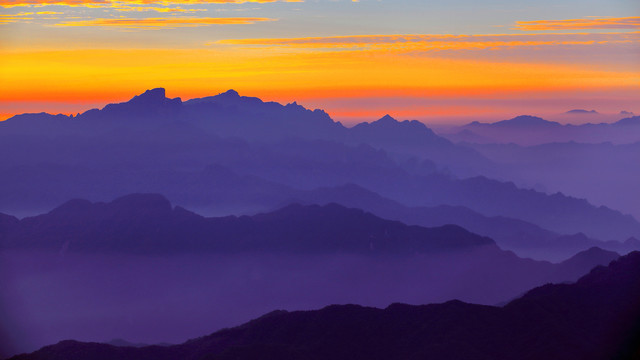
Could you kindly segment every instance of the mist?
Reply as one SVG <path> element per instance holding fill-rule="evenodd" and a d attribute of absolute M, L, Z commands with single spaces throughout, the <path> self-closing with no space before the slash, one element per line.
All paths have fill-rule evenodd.
<path fill-rule="evenodd" d="M 455 299 L 482 304 L 496 304 L 512 299 L 532 287 L 560 278 L 575 280 L 581 273 L 571 274 L 550 263 L 527 261 L 509 255 L 483 256 L 484 249 L 463 252 L 400 256 L 376 256 L 337 254 L 327 255 L 246 254 L 238 255 L 187 255 L 153 256 L 56 253 L 25 251 L 4 251 L 0 253 L 2 292 L 0 301 L 6 316 L 1 324 L 9 335 L 8 354 L 30 351 L 66 339 L 83 341 L 106 342 L 120 338 L 137 343 L 178 343 L 228 327 L 235 326 L 273 310 L 310 310 L 333 304 L 358 304 L 383 308 L 392 303 L 424 304 Z"/>

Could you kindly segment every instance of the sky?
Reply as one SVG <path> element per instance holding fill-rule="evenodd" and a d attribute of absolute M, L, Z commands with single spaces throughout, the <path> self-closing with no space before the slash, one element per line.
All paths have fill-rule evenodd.
<path fill-rule="evenodd" d="M 24 112 L 76 113 L 128 99 L 151 88 L 164 87 L 169 97 L 189 98 L 211 96 L 233 88 L 243 95 L 287 103 L 295 101 L 309 108 L 321 108 L 345 124 L 374 120 L 388 113 L 399 119 L 417 119 L 427 123 L 448 124 L 507 119 L 524 113 L 574 123 L 593 121 L 593 117 L 571 118 L 561 115 L 570 109 L 594 109 L 613 122 L 622 110 L 640 114 L 640 3 L 636 0 L 508 0 L 475 1 L 471 0 L 280 0 L 44 0 L 0 0 L 0 120 Z"/>

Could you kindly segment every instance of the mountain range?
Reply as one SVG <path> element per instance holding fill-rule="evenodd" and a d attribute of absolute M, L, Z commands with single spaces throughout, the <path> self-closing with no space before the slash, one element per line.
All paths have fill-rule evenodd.
<path fill-rule="evenodd" d="M 638 193 L 636 184 L 640 179 L 640 142 L 625 144 L 600 143 L 596 144 L 568 142 L 569 143 L 552 143 L 533 146 L 522 146 L 514 144 L 475 144 L 470 146 L 494 162 L 502 164 L 509 169 L 508 177 L 521 187 L 531 187 L 547 193 L 560 192 L 580 198 L 588 198 L 593 204 L 607 204 L 617 209 L 635 216 L 640 216 L 640 204 L 636 201 Z"/>
<path fill-rule="evenodd" d="M 172 205 L 162 196 L 150 194 L 133 194 L 105 203 L 72 200 L 46 214 L 20 220 L 10 216 L 0 216 L 0 278 L 5 290 L 0 298 L 7 315 L 0 331 L 7 325 L 16 351 L 31 351 L 37 346 L 71 337 L 92 341 L 122 337 L 132 339 L 137 343 L 180 342 L 203 331 L 233 325 L 275 308 L 308 309 L 339 303 L 354 303 L 370 306 L 384 306 L 399 301 L 414 304 L 442 301 L 454 298 L 481 304 L 504 303 L 531 288 L 550 282 L 573 281 L 597 265 L 606 264 L 620 255 L 593 247 L 557 264 L 520 258 L 511 252 L 502 250 L 489 239 L 452 225 L 428 228 L 383 219 L 362 211 L 337 205 L 289 205 L 275 211 L 254 216 L 206 218 Z"/>
<path fill-rule="evenodd" d="M 339 203 L 345 206 L 362 209 L 386 219 L 402 221 L 407 224 L 431 227 L 449 224 L 456 224 L 472 232 L 492 238 L 502 249 L 513 251 L 521 257 L 530 257 L 555 261 L 563 260 L 584 249 L 595 246 L 623 253 L 640 249 L 640 242 L 633 237 L 624 242 L 595 240 L 581 233 L 563 235 L 546 229 L 529 222 L 506 216 L 486 216 L 463 206 L 440 205 L 431 207 L 422 206 L 416 207 L 408 207 L 398 202 L 383 197 L 373 192 L 354 184 L 348 184 L 343 186 L 323 188 L 299 192 L 288 201 L 309 204 L 318 204 Z"/>
<path fill-rule="evenodd" d="M 206 218 L 178 206 L 174 207 L 164 196 L 153 194 L 134 194 L 122 197 L 108 203 L 92 203 L 86 200 L 72 200 L 45 214 L 20 220 L 12 216 L 0 213 L 0 246 L 6 248 L 26 248 L 81 251 L 148 253 L 169 253 L 202 251 L 225 252 L 254 252 L 273 251 L 322 253 L 326 252 L 369 253 L 414 253 L 463 249 L 494 244 L 493 240 L 476 236 L 452 224 L 457 224 L 474 232 L 497 239 L 500 247 L 522 254 L 544 252 L 555 260 L 565 259 L 582 250 L 595 246 L 615 251 L 628 252 L 638 247 L 637 240 L 630 239 L 625 243 L 590 239 L 581 234 L 563 236 L 523 221 L 504 217 L 487 217 L 463 207 L 446 206 L 410 208 L 353 184 L 342 187 L 300 191 L 278 210 L 253 216 Z"/>
<path fill-rule="evenodd" d="M 106 201 L 128 193 L 145 192 L 161 193 L 179 205 L 209 214 L 248 214 L 270 210 L 302 191 L 354 183 L 407 206 L 463 206 L 488 217 L 503 216 L 525 221 L 563 235 L 583 233 L 589 238 L 624 241 L 631 237 L 640 238 L 640 224 L 633 218 L 606 207 L 595 207 L 586 201 L 558 194 L 551 195 L 515 187 L 511 182 L 493 180 L 483 176 L 466 177 L 458 175 L 484 172 L 505 180 L 511 172 L 508 168 L 494 169 L 497 163 L 480 154 L 478 150 L 454 144 L 437 135 L 421 123 L 384 118 L 372 123 L 347 128 L 319 110 L 308 110 L 297 104 L 281 105 L 238 95 L 234 90 L 212 97 L 184 101 L 166 98 L 164 89 L 153 89 L 120 104 L 112 104 L 71 117 L 59 115 L 31 114 L 20 115 L 0 123 L 0 148 L 6 155 L 0 162 L 0 170 L 7 175 L 0 178 L 0 211 L 24 217 L 47 211 L 70 198 L 84 198 L 94 201 Z"/>
<path fill-rule="evenodd" d="M 119 198 L 109 203 L 94 203 L 84 200 L 72 200 L 44 215 L 17 220 L 4 216 L 0 230 L 0 243 L 5 248 L 26 248 L 97 252 L 170 253 L 211 251 L 216 252 L 236 252 L 349 253 L 403 253 L 407 254 L 456 250 L 484 246 L 496 246 L 491 239 L 478 236 L 454 225 L 432 228 L 405 225 L 400 222 L 385 220 L 356 209 L 348 209 L 336 204 L 303 206 L 294 204 L 270 213 L 239 217 L 205 218 L 179 207 L 173 208 L 168 200 L 159 195 L 149 194 L 135 194 Z"/>
<path fill-rule="evenodd" d="M 625 346 L 609 341 L 601 330 L 609 322 L 620 325 L 610 339 L 621 339 L 636 316 L 623 289 L 636 289 L 627 276 L 637 272 L 637 253 L 632 253 L 607 269 L 598 268 L 573 285 L 547 285 L 523 295 L 531 287 L 576 280 L 593 268 L 640 247 L 640 223 L 633 217 L 636 213 L 638 143 L 620 144 L 637 134 L 634 116 L 617 123 L 571 127 L 527 115 L 489 125 L 475 123 L 459 131 L 486 139 L 503 134 L 505 142 L 552 141 L 550 134 L 614 136 L 616 144 L 563 142 L 532 146 L 454 142 L 418 121 L 399 121 L 388 115 L 376 121 L 346 127 L 321 110 L 309 110 L 294 102 L 286 105 L 243 96 L 232 90 L 218 95 L 185 101 L 167 98 L 164 90 L 158 87 L 124 102 L 74 115 L 22 114 L 0 123 L 0 277 L 4 290 L 0 295 L 0 354 L 13 355 L 70 338 L 85 341 L 128 339 L 111 345 L 64 342 L 27 356 L 50 358 L 74 356 L 125 358 L 353 358 L 357 353 L 375 356 L 481 358 L 513 358 L 524 349 L 531 358 L 609 356 Z M 240 326 L 174 346 L 152 348 L 143 344 L 173 343 L 247 321 L 275 309 L 285 309 Z M 591 113 L 571 112 L 572 116 L 596 116 Z"/>

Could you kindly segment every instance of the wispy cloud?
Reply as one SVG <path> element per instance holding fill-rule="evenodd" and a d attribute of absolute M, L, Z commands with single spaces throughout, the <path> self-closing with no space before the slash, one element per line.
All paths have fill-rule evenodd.
<path fill-rule="evenodd" d="M 23 13 L 11 14 L 0 14 L 0 24 L 6 24 L 16 22 L 33 20 L 34 18 L 31 16 L 35 14 L 32 12 L 21 12 Z"/>
<path fill-rule="evenodd" d="M 463 50 L 476 49 L 495 49 L 507 47 L 539 46 L 544 45 L 568 45 L 621 42 L 640 42 L 640 31 L 630 33 L 600 33 L 592 34 L 584 33 L 562 34 L 522 34 L 466 35 L 416 34 L 396 35 L 369 35 L 347 36 L 288 38 L 238 39 L 228 39 L 209 43 L 209 45 L 219 44 L 257 46 L 277 46 L 322 49 L 346 48 L 360 50 L 384 50 L 417 51 Z"/>
<path fill-rule="evenodd" d="M 34 0 L 0 0 L 0 7 L 34 6 L 38 7 L 52 5 L 75 6 L 104 7 L 116 7 L 124 5 L 149 5 L 153 4 L 169 6 L 176 5 L 214 4 L 231 4 L 254 3 L 294 2 L 303 2 L 303 0 L 116 0 L 118 1 L 110 0 L 46 0 L 42 1 Z"/>
<path fill-rule="evenodd" d="M 56 24 L 53 26 L 72 27 L 84 27 L 88 26 L 115 27 L 133 29 L 151 29 L 206 26 L 219 25 L 252 24 L 257 22 L 274 21 L 278 19 L 250 17 L 231 17 L 213 18 L 209 17 L 205 18 L 189 17 L 173 17 L 171 18 L 103 18 L 75 21 L 67 21 Z"/>
<path fill-rule="evenodd" d="M 597 29 L 640 29 L 640 17 L 623 17 L 621 18 L 600 18 L 578 19 L 556 20 L 521 21 L 516 22 L 515 29 L 527 31 L 545 31 L 550 30 L 554 31 L 561 30 Z"/>
<path fill-rule="evenodd" d="M 186 13 L 195 12 L 208 11 L 205 9 L 190 9 L 192 8 L 187 9 L 179 7 L 172 8 L 170 7 L 164 7 L 142 6 L 120 6 L 118 7 L 114 7 L 113 10 L 121 12 L 142 12 L 153 11 L 163 13 Z"/>

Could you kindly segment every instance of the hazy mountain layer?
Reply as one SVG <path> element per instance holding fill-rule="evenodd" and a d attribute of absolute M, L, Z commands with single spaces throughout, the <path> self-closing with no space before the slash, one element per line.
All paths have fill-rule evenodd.
<path fill-rule="evenodd" d="M 509 120 L 505 120 L 492 123 L 481 123 L 476 121 L 455 129 L 453 133 L 441 134 L 454 142 L 465 142 L 482 144 L 497 143 L 507 144 L 512 143 L 527 146 L 558 142 L 600 143 L 605 142 L 620 144 L 640 142 L 640 116 L 630 116 L 621 114 L 618 121 L 611 123 L 590 123 L 579 125 L 568 124 L 564 125 L 559 123 L 528 115 L 519 116 Z"/>
<path fill-rule="evenodd" d="M 21 220 L 17 222 L 10 218 L 0 229 L 0 243 L 5 248 L 16 248 L 100 252 L 119 252 L 149 254 L 211 251 L 226 253 L 249 252 L 323 253 L 408 254 L 460 250 L 483 246 L 496 246 L 492 240 L 471 233 L 457 226 L 449 225 L 437 228 L 425 228 L 382 219 L 357 209 L 348 209 L 336 204 L 317 206 L 290 205 L 277 211 L 253 216 L 213 218 L 205 218 L 179 207 L 173 208 L 168 200 L 159 195 L 145 194 L 136 194 L 123 197 L 108 203 L 94 203 L 84 200 L 72 200 L 46 214 Z"/>
<path fill-rule="evenodd" d="M 351 359 L 364 357 L 370 359 L 413 359 L 427 356 L 432 359 L 470 358 L 479 359 L 630 359 L 639 357 L 638 341 L 640 312 L 637 302 L 640 297 L 640 253 L 635 252 L 611 263 L 608 267 L 598 267 L 573 284 L 547 285 L 535 289 L 503 307 L 483 306 L 451 301 L 442 304 L 417 306 L 394 304 L 384 309 L 369 308 L 355 305 L 331 306 L 315 311 L 292 312 L 275 311 L 238 327 L 228 329 L 178 345 L 166 347 L 118 347 L 104 344 L 64 341 L 27 355 L 15 356 L 14 360 L 48 359 L 173 359 Z"/>
<path fill-rule="evenodd" d="M 525 221 L 503 216 L 488 217 L 462 206 L 441 205 L 433 207 L 407 207 L 395 201 L 387 199 L 354 184 L 349 184 L 344 186 L 328 188 L 320 188 L 315 190 L 300 192 L 289 201 L 317 204 L 339 203 L 348 207 L 363 209 L 386 219 L 402 221 L 407 224 L 431 227 L 449 224 L 456 224 L 472 232 L 492 238 L 502 249 L 511 250 L 522 257 L 532 257 L 537 259 L 557 261 L 564 260 L 572 255 L 589 247 L 596 246 L 624 253 L 634 250 L 640 250 L 640 242 L 632 238 L 623 243 L 616 241 L 601 241 L 589 238 L 583 234 L 561 235 Z"/>
<path fill-rule="evenodd" d="M 0 162 L 0 211 L 22 216 L 40 213 L 72 198 L 85 198 L 94 201 L 106 201 L 125 194 L 139 192 L 162 193 L 177 204 L 215 215 L 262 212 L 292 196 L 292 190 L 303 190 L 354 183 L 409 206 L 463 206 L 487 216 L 505 216 L 520 219 L 561 234 L 583 233 L 592 238 L 623 240 L 640 236 L 640 224 L 634 219 L 605 207 L 595 207 L 586 201 L 564 196 L 519 189 L 511 184 L 480 177 L 461 179 L 446 174 L 445 170 L 491 166 L 475 152 L 450 143 L 417 122 L 398 122 L 387 116 L 377 122 L 348 129 L 333 121 L 322 111 L 309 111 L 294 103 L 286 106 L 245 97 L 229 92 L 214 97 L 187 101 L 166 98 L 161 88 L 138 96 L 126 103 L 109 105 L 101 110 L 91 110 L 74 118 L 41 114 L 17 116 L 0 124 L 0 150 L 7 155 Z"/>
<path fill-rule="evenodd" d="M 610 143 L 588 144 L 568 142 L 525 147 L 512 144 L 506 145 L 491 144 L 483 145 L 473 145 L 474 149 L 496 162 L 503 164 L 510 169 L 510 178 L 517 179 L 516 183 L 533 187 L 548 193 L 560 191 L 566 194 L 582 198 L 587 198 L 594 204 L 605 204 L 640 218 L 640 204 L 637 200 L 640 196 L 640 192 L 637 185 L 640 181 L 640 142 L 630 144 L 614 145 Z M 636 132 L 640 135 L 640 125 Z"/>

